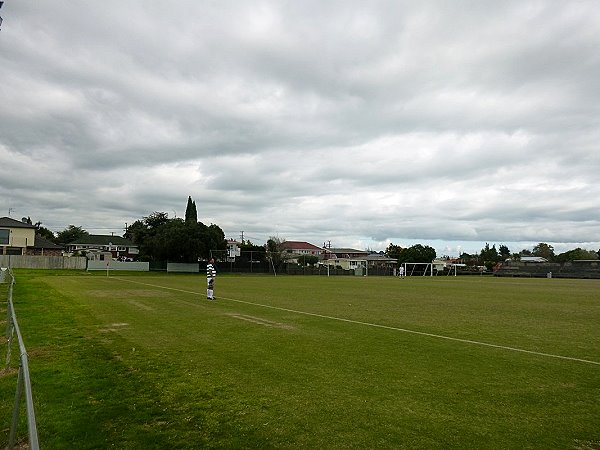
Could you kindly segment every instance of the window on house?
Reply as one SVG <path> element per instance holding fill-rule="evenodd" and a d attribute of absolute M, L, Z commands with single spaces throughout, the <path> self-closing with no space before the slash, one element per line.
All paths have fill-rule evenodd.
<path fill-rule="evenodd" d="M 7 245 L 9 244 L 9 240 L 10 230 L 6 229 L 0 229 L 0 245 Z"/>

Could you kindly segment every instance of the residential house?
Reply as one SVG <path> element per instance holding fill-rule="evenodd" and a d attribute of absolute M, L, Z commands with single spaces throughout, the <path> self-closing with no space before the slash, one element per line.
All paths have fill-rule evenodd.
<path fill-rule="evenodd" d="M 449 269 L 455 266 L 451 259 L 441 259 L 437 258 L 432 261 L 433 267 L 433 268 L 436 272 L 440 273 L 447 269 Z"/>
<path fill-rule="evenodd" d="M 346 270 L 353 270 L 360 267 L 366 267 L 367 264 L 365 258 L 369 255 L 369 251 L 363 251 L 350 248 L 324 248 L 322 264 L 339 267 Z"/>
<path fill-rule="evenodd" d="M 324 259 L 334 258 L 359 259 L 369 256 L 370 252 L 366 250 L 360 250 L 349 248 L 325 248 Z"/>
<path fill-rule="evenodd" d="M 381 268 L 392 269 L 398 266 L 398 261 L 396 258 L 392 258 L 382 253 L 372 253 L 364 258 L 367 264 L 368 268 Z"/>
<path fill-rule="evenodd" d="M 372 253 L 368 251 L 357 250 L 350 248 L 336 248 L 332 249 L 325 249 L 322 264 L 339 267 L 346 270 L 354 270 L 358 268 L 381 268 L 392 269 L 397 266 L 398 261 L 394 258 L 390 258 L 381 253 Z"/>
<path fill-rule="evenodd" d="M 139 253 L 139 247 L 131 241 L 123 237 L 111 235 L 91 235 L 84 236 L 67 245 L 67 249 L 69 253 L 82 252 L 93 254 L 98 253 L 105 255 L 108 253 L 115 259 L 135 259 Z"/>
<path fill-rule="evenodd" d="M 53 256 L 61 256 L 63 248 L 51 242 L 36 234 L 36 227 L 26 221 L 20 221 L 7 217 L 0 217 L 0 255 L 30 255 Z"/>
<path fill-rule="evenodd" d="M 328 254 L 326 259 L 323 259 L 321 263 L 326 266 L 330 266 L 339 267 L 345 270 L 353 270 L 361 267 L 365 267 L 366 263 L 365 259 L 360 257 L 356 258 L 345 258 L 347 257 L 338 258 L 336 254 Z"/>
<path fill-rule="evenodd" d="M 63 256 L 64 247 L 60 245 L 54 243 L 46 239 L 39 235 L 36 235 L 35 238 L 34 245 L 26 248 L 26 255 L 43 256 Z"/>
<path fill-rule="evenodd" d="M 34 244 L 35 241 L 36 227 L 26 222 L 13 219 L 9 217 L 2 217 L 0 220 L 0 238 L 1 254 L 6 255 L 22 255 L 26 254 L 26 249 Z"/>
<path fill-rule="evenodd" d="M 287 254 L 289 262 L 298 262 L 298 257 L 307 255 L 316 256 L 320 258 L 323 252 L 323 249 L 307 242 L 299 241 L 284 241 L 282 244 L 283 249 Z"/>

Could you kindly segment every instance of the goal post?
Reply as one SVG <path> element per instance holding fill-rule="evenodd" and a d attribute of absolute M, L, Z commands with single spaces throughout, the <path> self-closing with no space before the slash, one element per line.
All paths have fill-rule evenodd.
<path fill-rule="evenodd" d="M 433 276 L 433 263 L 411 262 L 406 262 L 401 264 L 404 266 L 404 276 Z"/>

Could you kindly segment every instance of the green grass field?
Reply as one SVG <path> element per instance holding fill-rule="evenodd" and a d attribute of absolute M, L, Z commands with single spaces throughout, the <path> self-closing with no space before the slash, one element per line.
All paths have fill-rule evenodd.
<path fill-rule="evenodd" d="M 600 280 L 518 279 L 479 277 L 419 277 L 403 279 L 379 277 L 218 276 L 215 292 L 218 301 L 205 300 L 205 279 L 201 275 L 70 273 L 17 270 L 14 300 L 29 357 L 41 448 L 48 449 L 301 448 L 312 449 L 385 448 L 600 449 Z M 17 378 L 14 372 L 0 377 L 2 431 L 0 447 L 5 447 Z M 19 433 L 25 440 L 24 420 Z"/>

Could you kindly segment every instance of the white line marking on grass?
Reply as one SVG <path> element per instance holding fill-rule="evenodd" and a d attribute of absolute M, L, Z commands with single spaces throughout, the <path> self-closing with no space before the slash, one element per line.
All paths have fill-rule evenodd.
<path fill-rule="evenodd" d="M 224 297 L 217 297 L 220 299 L 266 308 L 298 314 L 326 319 L 384 329 L 423 336 L 476 345 L 516 352 L 558 359 L 578 362 L 600 366 L 600 362 L 584 359 L 540 352 L 488 343 L 466 339 L 412 330 L 384 325 L 365 322 L 349 319 L 290 309 L 286 308 L 262 304 L 230 298 Z M 201 293 L 186 290 L 145 283 L 115 277 L 111 277 L 114 279 L 169 290 L 197 295 Z"/>

